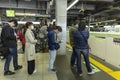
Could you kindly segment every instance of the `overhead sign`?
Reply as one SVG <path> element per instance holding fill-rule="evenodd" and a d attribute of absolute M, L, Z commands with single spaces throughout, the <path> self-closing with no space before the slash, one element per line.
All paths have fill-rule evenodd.
<path fill-rule="evenodd" d="M 9 17 L 15 17 L 15 11 L 13 10 L 6 10 L 6 16 Z"/>

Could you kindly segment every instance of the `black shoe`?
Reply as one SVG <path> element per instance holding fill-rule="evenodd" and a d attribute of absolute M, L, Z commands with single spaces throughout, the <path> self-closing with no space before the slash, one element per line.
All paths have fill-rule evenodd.
<path fill-rule="evenodd" d="M 5 72 L 4 73 L 5 77 L 7 75 L 12 75 L 16 73 L 11 71 L 7 71 Z"/>
<path fill-rule="evenodd" d="M 19 66 L 15 69 L 13 70 L 17 70 L 22 69 L 22 66 L 21 65 L 17 65 Z"/>

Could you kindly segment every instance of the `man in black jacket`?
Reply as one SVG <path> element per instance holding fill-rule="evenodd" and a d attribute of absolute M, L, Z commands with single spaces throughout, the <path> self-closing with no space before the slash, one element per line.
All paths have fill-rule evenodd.
<path fill-rule="evenodd" d="M 8 22 L 9 23 L 5 25 L 2 30 L 1 37 L 3 45 L 3 46 L 8 48 L 9 49 L 9 53 L 7 57 L 6 56 L 6 61 L 4 67 L 4 75 L 12 75 L 16 73 L 11 71 L 10 72 L 9 67 L 12 56 L 13 58 L 13 60 L 14 70 L 18 70 L 22 68 L 22 66 L 18 65 L 18 59 L 17 44 L 17 36 L 15 30 L 15 28 L 18 24 L 16 20 L 11 20 Z"/>

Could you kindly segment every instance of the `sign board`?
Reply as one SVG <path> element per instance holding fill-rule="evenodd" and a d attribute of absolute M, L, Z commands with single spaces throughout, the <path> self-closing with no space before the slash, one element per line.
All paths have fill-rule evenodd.
<path fill-rule="evenodd" d="M 13 10 L 6 10 L 6 16 L 9 17 L 15 17 L 15 11 Z"/>

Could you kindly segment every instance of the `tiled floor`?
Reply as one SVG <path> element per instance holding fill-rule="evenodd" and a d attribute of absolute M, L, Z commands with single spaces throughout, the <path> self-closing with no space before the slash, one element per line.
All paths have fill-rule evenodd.
<path fill-rule="evenodd" d="M 32 75 L 28 75 L 27 72 L 27 68 L 26 64 L 25 55 L 23 54 L 19 54 L 19 64 L 22 65 L 23 65 L 23 69 L 20 70 L 15 73 L 17 74 L 10 76 L 4 76 L 3 73 L 4 62 L 6 61 L 2 60 L 4 61 L 0 61 L 0 80 L 57 80 L 57 78 L 56 73 L 53 73 L 49 72 L 48 68 L 49 66 L 49 54 L 47 53 L 37 53 L 36 56 L 36 66 L 37 72 L 36 73 Z M 11 62 L 10 70 L 14 71 L 13 70 L 13 68 L 12 61 Z"/>

